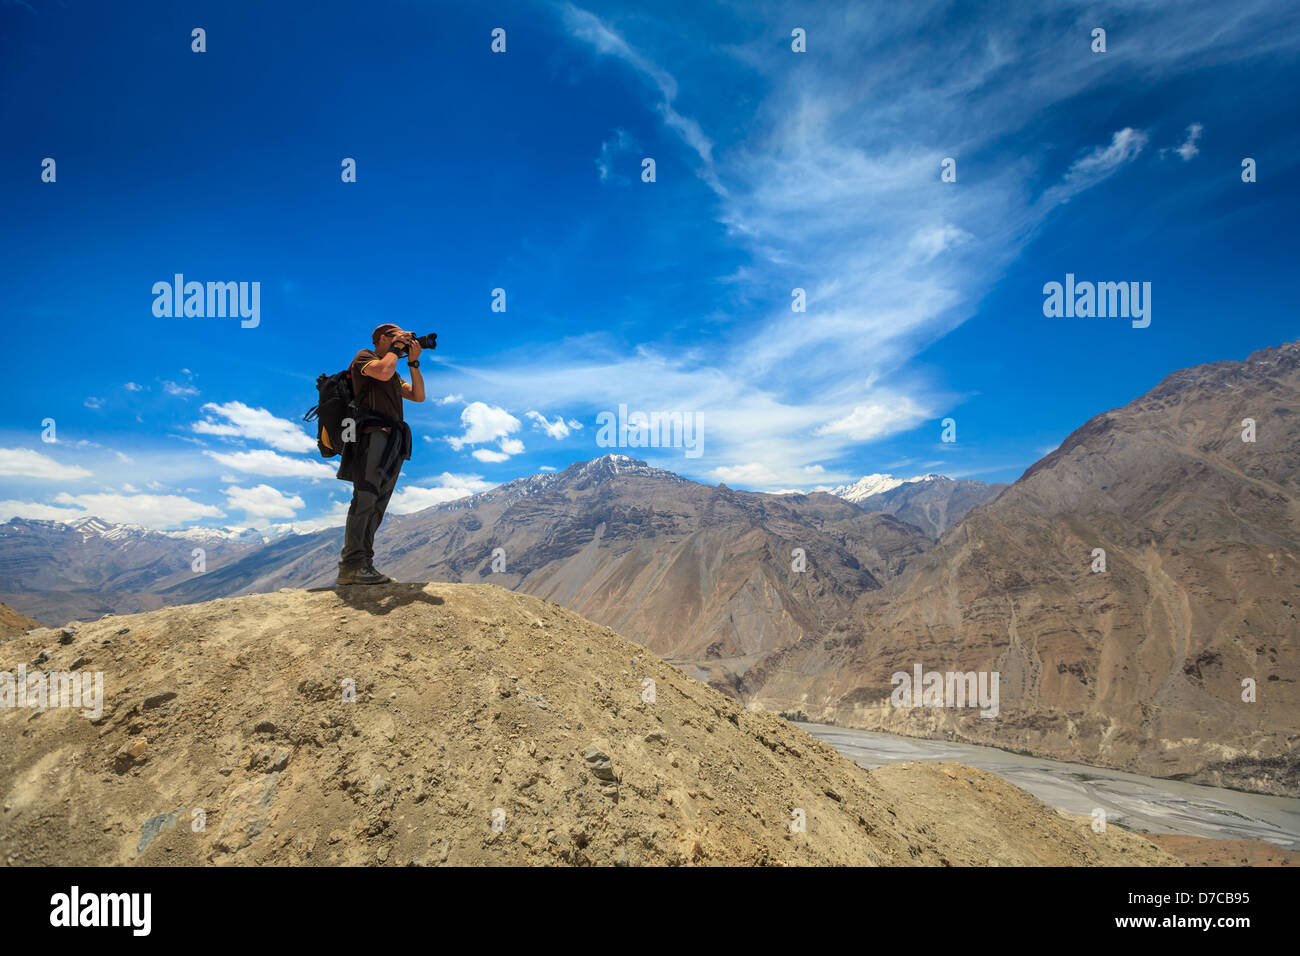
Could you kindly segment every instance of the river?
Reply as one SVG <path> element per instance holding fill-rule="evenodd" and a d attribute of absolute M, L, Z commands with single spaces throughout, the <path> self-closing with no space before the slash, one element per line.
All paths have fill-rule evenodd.
<path fill-rule="evenodd" d="M 1104 808 L 1107 821 L 1138 831 L 1178 834 L 1203 837 L 1264 840 L 1288 849 L 1300 849 L 1300 799 L 1252 794 L 1227 789 L 1141 776 L 1136 774 L 1014 754 L 994 748 L 949 741 L 922 739 L 802 722 L 799 726 L 867 769 L 907 761 L 957 761 L 999 775 L 1053 807 L 1081 815 L 1090 815 L 1096 807 Z"/>

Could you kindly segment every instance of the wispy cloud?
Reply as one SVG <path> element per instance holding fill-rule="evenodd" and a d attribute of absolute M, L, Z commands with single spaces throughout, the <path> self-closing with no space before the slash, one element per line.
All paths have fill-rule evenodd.
<path fill-rule="evenodd" d="M 1178 146 L 1173 148 L 1167 147 L 1160 149 L 1160 158 L 1163 159 L 1168 152 L 1175 152 L 1184 162 L 1188 162 L 1201 152 L 1197 144 L 1204 130 L 1203 124 L 1195 121 L 1186 128 L 1184 141 Z"/>
<path fill-rule="evenodd" d="M 174 396 L 188 398 L 199 394 L 199 390 L 193 386 L 181 384 L 170 380 L 165 380 L 161 383 L 166 394 Z"/>
<path fill-rule="evenodd" d="M 1044 192 L 1038 204 L 1041 212 L 1046 213 L 1052 208 L 1068 201 L 1081 192 L 1096 185 L 1136 158 L 1147 144 L 1149 137 L 1145 132 L 1128 127 L 1114 133 L 1109 144 L 1090 149 L 1072 163 L 1061 182 Z"/>
<path fill-rule="evenodd" d="M 524 416 L 533 421 L 533 427 L 543 432 L 548 436 L 557 440 L 567 438 L 575 427 L 581 429 L 581 423 L 568 424 L 562 416 L 557 416 L 555 422 L 550 422 L 546 416 L 536 411 L 528 411 Z"/>
<path fill-rule="evenodd" d="M 1186 68 L 1187 56 L 1240 57 L 1258 40 L 1245 17 L 1204 34 L 1156 10 L 1144 13 L 1169 31 L 1170 49 L 1153 43 L 1149 29 L 1118 53 L 1096 58 L 1076 33 L 1085 8 L 1063 10 L 1030 38 L 1019 24 L 1034 18 L 1028 4 L 1016 15 L 988 12 L 961 30 L 926 32 L 927 43 L 914 42 L 942 5 L 921 3 L 902 7 L 798 8 L 814 53 L 795 55 L 770 39 L 784 33 L 793 12 L 781 5 L 758 5 L 755 40 L 701 53 L 729 55 L 758 74 L 766 92 L 744 116 L 729 115 L 728 131 L 744 129 L 744 137 L 719 143 L 683 106 L 680 56 L 670 73 L 649 48 L 605 19 L 569 3 L 561 7 L 563 25 L 574 42 L 619 62 L 644 82 L 651 106 L 698 160 L 697 173 L 716 196 L 715 219 L 754 262 L 726 277 L 752 300 L 771 302 L 766 311 L 739 319 L 707 355 L 646 342 L 630 351 L 594 336 L 547 357 L 534 355 L 465 371 L 516 407 L 543 393 L 557 406 L 696 410 L 702 413 L 708 431 L 706 468 L 762 488 L 806 483 L 805 466 L 831 464 L 856 448 L 943 415 L 961 398 L 908 367 L 911 357 L 972 315 L 979 300 L 1061 205 L 1131 168 L 1148 143 L 1148 133 L 1131 125 L 1112 129 L 1103 141 L 1074 145 L 1063 172 L 1049 175 L 1058 153 L 1027 152 L 1016 142 L 1026 126 L 1091 86 L 1130 75 L 1166 75 Z M 956 158 L 958 182 L 941 182 L 941 161 Z M 791 312 L 789 295 L 795 287 L 805 290 L 807 311 Z M 1199 10 L 1191 18 L 1205 28 L 1211 15 Z"/>
<path fill-rule="evenodd" d="M 677 134 L 696 154 L 700 161 L 699 176 L 721 195 L 726 192 L 716 175 L 712 156 L 714 144 L 703 132 L 698 122 L 677 111 L 675 104 L 678 94 L 678 84 L 672 74 L 636 49 L 621 35 L 596 16 L 571 4 L 564 4 L 562 14 L 567 29 L 573 37 L 587 44 L 599 54 L 613 56 L 629 64 L 658 94 L 655 107 L 666 126 Z"/>
<path fill-rule="evenodd" d="M 0 476 L 35 478 L 44 480 L 65 481 L 76 480 L 91 477 L 93 473 L 89 470 L 78 466 L 61 464 L 50 457 L 30 449 L 22 448 L 0 448 Z"/>

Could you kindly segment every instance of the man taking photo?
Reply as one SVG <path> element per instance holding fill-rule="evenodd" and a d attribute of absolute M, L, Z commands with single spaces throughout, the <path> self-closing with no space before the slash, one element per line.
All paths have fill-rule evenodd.
<path fill-rule="evenodd" d="M 338 585 L 391 583 L 392 579 L 374 569 L 373 542 L 400 473 L 401 463 L 411 457 L 411 434 L 403 415 L 403 401 L 424 402 L 425 389 L 418 361 L 422 348 L 415 335 L 393 324 L 383 324 L 372 331 L 373 349 L 359 350 L 350 367 L 357 405 L 357 441 L 345 444 L 338 477 L 353 480 L 353 495 L 347 518 L 337 580 Z M 396 372 L 400 352 L 405 355 L 411 380 L 408 384 Z"/>

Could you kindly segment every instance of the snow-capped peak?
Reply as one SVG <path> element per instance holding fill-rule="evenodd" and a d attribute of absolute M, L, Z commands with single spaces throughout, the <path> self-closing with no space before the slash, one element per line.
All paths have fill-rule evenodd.
<path fill-rule="evenodd" d="M 99 537 L 112 541 L 118 541 L 139 536 L 148 533 L 148 529 L 138 524 L 116 524 L 94 516 L 89 516 L 66 523 L 82 535 L 83 541 L 93 537 Z"/>
<path fill-rule="evenodd" d="M 96 534 L 101 535 L 111 529 L 114 526 L 96 517 L 91 516 L 72 521 L 67 523 L 74 529 L 80 531 L 84 534 Z"/>
<path fill-rule="evenodd" d="M 903 479 L 887 474 L 869 474 L 848 485 L 842 485 L 831 489 L 830 493 L 850 501 L 856 502 L 876 494 L 891 490 L 905 483 Z"/>
<path fill-rule="evenodd" d="M 169 537 L 197 541 L 224 541 L 254 543 L 266 543 L 281 535 L 277 534 L 270 538 L 254 528 L 234 528 L 230 527 L 212 528 L 197 527 L 173 531 L 161 532 Z"/>
<path fill-rule="evenodd" d="M 881 494 L 906 484 L 937 480 L 952 480 L 945 476 L 933 473 L 905 479 L 888 474 L 869 474 L 851 484 L 843 485 L 830 489 L 829 493 L 855 503 L 877 494 Z"/>

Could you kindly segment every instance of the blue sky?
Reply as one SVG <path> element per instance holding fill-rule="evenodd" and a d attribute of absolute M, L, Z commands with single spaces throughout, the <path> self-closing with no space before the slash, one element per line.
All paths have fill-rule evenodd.
<path fill-rule="evenodd" d="M 439 334 L 439 348 L 422 362 L 432 401 L 407 408 L 417 442 L 392 508 L 408 512 L 523 475 L 619 450 L 702 481 L 758 490 L 815 489 L 880 471 L 1010 481 L 1091 416 L 1137 397 L 1173 370 L 1300 338 L 1295 298 L 1300 18 L 1293 3 L 997 4 L 559 3 L 316 2 L 309 17 L 259 2 L 113 4 L 0 0 L 0 236 L 7 353 L 21 357 L 0 439 L 0 515 L 72 519 L 87 514 L 159 527 L 335 524 L 350 495 L 297 420 L 313 400 L 315 375 L 343 367 L 380 321 Z M 1151 282 L 1152 324 L 1139 330 L 1123 318 L 1045 318 L 1042 287 L 1069 272 L 1081 280 Z M 188 280 L 260 282 L 260 320 L 154 316 L 152 286 L 179 272 Z M 596 415 L 619 408 L 698 415 L 703 450 L 601 447 Z M 1242 158 L 1257 161 L 1258 182 L 1241 182 Z M 342 158 L 357 160 L 357 182 L 341 182 Z M 191 52 L 192 28 L 206 29 L 207 52 Z M 1091 51 L 1093 27 L 1106 28 L 1106 53 Z M 943 418 L 957 421 L 956 443 L 940 441 Z M 792 289 L 806 289 L 807 311 L 791 312 Z M 642 158 L 656 160 L 656 182 L 641 182 Z M 792 29 L 806 30 L 807 53 L 792 52 Z M 506 53 L 489 49 L 495 27 L 506 30 Z M 955 158 L 957 182 L 941 182 L 941 163 Z M 56 160 L 56 182 L 40 181 L 45 157 Z M 492 289 L 506 290 L 506 312 L 492 312 Z"/>

